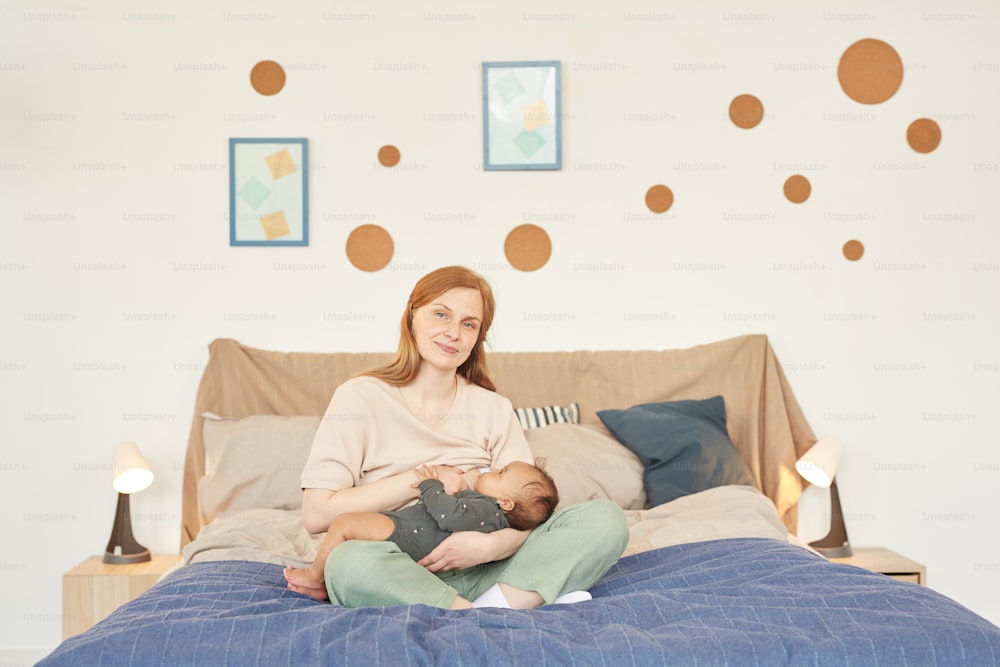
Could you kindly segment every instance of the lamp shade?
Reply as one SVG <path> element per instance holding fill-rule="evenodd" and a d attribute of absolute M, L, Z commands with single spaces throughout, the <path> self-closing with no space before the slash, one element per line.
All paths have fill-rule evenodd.
<path fill-rule="evenodd" d="M 801 476 L 812 484 L 825 488 L 830 487 L 834 479 L 843 449 L 843 443 L 835 437 L 829 436 L 817 441 L 795 464 L 796 470 Z"/>
<path fill-rule="evenodd" d="M 113 451 L 113 486 L 117 492 L 127 494 L 135 493 L 144 490 L 153 482 L 154 476 L 146 461 L 140 452 L 135 442 L 131 441 L 123 441 L 116 444 Z"/>

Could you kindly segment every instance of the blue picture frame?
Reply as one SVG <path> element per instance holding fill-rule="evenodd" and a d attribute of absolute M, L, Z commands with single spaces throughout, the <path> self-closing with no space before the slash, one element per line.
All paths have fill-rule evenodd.
<path fill-rule="evenodd" d="M 562 145 L 561 61 L 538 61 L 482 62 L 483 123 L 483 170 L 560 170 L 562 165 L 561 153 Z"/>
<path fill-rule="evenodd" d="M 308 246 L 308 142 L 306 138 L 240 138 L 229 139 L 230 246 Z"/>

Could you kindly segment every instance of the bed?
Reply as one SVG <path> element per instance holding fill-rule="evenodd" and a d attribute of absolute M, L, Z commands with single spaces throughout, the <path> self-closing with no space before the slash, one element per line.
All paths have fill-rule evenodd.
<path fill-rule="evenodd" d="M 766 335 L 747 335 L 685 349 L 644 351 L 493 352 L 489 360 L 499 391 L 513 401 L 535 456 L 542 456 L 559 487 L 562 505 L 607 497 L 625 508 L 631 540 L 624 555 L 591 590 L 592 601 L 527 610 L 485 609 L 450 611 L 420 605 L 357 609 L 342 608 L 286 590 L 281 567 L 310 562 L 318 540 L 303 531 L 298 479 L 314 431 L 335 387 L 353 373 L 386 360 L 388 354 L 281 352 L 251 348 L 231 339 L 213 340 L 198 391 L 186 450 L 181 535 L 182 563 L 149 590 L 85 632 L 65 640 L 40 665 L 174 664 L 584 664 L 691 665 L 1000 664 L 1000 628 L 930 588 L 826 560 L 795 537 L 796 507 L 805 483 L 794 471 L 794 463 L 816 440 Z"/>

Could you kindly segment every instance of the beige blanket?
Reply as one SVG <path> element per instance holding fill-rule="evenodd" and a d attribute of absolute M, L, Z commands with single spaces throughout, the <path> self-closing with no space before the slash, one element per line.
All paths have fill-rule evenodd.
<path fill-rule="evenodd" d="M 649 510 L 631 510 L 626 512 L 630 527 L 630 540 L 625 556 L 670 545 L 734 537 L 756 537 L 788 540 L 788 532 L 780 520 L 772 502 L 757 490 L 747 486 L 722 486 L 686 496 Z M 302 566 L 312 562 L 321 536 L 311 536 L 303 529 L 300 510 L 248 510 L 228 518 L 218 520 L 204 527 L 196 539 L 182 549 L 183 563 L 223 560 L 249 560 L 285 565 Z"/>
<path fill-rule="evenodd" d="M 755 537 L 788 540 L 790 533 L 779 518 L 773 503 L 756 489 L 746 486 L 729 485 L 713 488 L 686 496 L 647 510 L 627 510 L 626 514 L 630 527 L 630 540 L 624 556 L 673 545 L 718 539 Z"/>

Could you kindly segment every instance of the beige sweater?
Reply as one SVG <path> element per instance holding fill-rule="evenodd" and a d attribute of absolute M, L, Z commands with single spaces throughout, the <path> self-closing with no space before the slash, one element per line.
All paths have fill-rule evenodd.
<path fill-rule="evenodd" d="M 460 379 L 452 409 L 433 426 L 427 426 L 408 410 L 398 388 L 371 377 L 358 377 L 345 382 L 335 391 L 316 434 L 301 480 L 302 487 L 335 490 L 362 485 L 412 469 L 425 463 L 455 466 L 464 469 L 487 466 L 502 467 L 513 460 L 533 462 L 529 446 L 515 416 L 511 402 L 503 396 Z"/>

